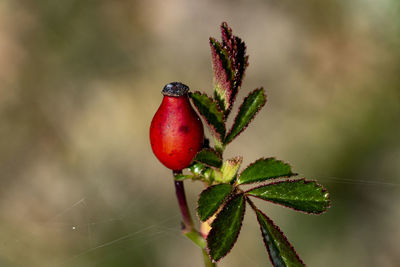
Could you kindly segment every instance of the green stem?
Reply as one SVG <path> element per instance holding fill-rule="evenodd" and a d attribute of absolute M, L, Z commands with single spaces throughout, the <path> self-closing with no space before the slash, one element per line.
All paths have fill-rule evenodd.
<path fill-rule="evenodd" d="M 215 150 L 221 154 L 222 155 L 224 151 L 225 147 L 225 145 L 216 138 L 214 136 L 213 141 L 214 139 Z"/>
<path fill-rule="evenodd" d="M 204 262 L 205 267 L 216 267 L 216 264 L 212 262 L 208 255 L 208 254 L 206 250 L 207 249 L 202 249 Z"/>
<path fill-rule="evenodd" d="M 202 250 L 204 262 L 205 267 L 216 267 L 216 264 L 212 263 L 212 262 L 207 253 L 206 248 L 206 240 L 202 236 L 195 228 L 190 213 L 187 203 L 184 187 L 183 181 L 178 181 L 174 180 L 176 194 L 178 202 L 182 216 L 183 221 L 182 222 L 182 234 L 189 238 L 192 242 L 199 246 Z M 173 175 L 175 176 L 182 173 L 182 171 L 173 171 Z"/>

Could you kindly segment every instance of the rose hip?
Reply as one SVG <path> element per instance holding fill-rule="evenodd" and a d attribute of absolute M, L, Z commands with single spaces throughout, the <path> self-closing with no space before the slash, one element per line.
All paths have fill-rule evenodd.
<path fill-rule="evenodd" d="M 161 104 L 153 118 L 150 128 L 150 138 L 152 149 L 155 155 L 167 168 L 178 171 L 188 167 L 198 151 L 202 148 L 204 136 L 203 126 L 200 119 L 192 107 L 189 100 L 188 95 L 189 88 L 184 84 L 177 82 L 173 82 L 166 85 L 162 91 L 164 96 Z"/>

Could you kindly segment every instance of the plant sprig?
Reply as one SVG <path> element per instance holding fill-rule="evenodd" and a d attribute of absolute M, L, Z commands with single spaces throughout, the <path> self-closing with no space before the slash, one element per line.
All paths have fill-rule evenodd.
<path fill-rule="evenodd" d="M 309 214 L 320 214 L 326 211 L 330 206 L 329 194 L 325 188 L 316 182 L 305 179 L 287 179 L 298 175 L 292 171 L 290 165 L 274 158 L 260 158 L 239 172 L 243 157 L 223 160 L 223 154 L 225 147 L 241 134 L 255 118 L 257 114 L 265 104 L 267 99 L 265 92 L 262 87 L 252 91 L 245 97 L 240 106 L 232 126 L 228 129 L 226 122 L 240 89 L 248 62 L 245 43 L 238 37 L 233 35 L 230 27 L 224 21 L 221 26 L 222 42 L 210 37 L 210 43 L 214 76 L 214 94 L 212 98 L 205 93 L 195 92 L 190 94 L 192 102 L 207 125 L 214 140 L 214 148 L 205 148 L 198 153 L 192 164 L 187 170 L 191 174 L 180 174 L 175 176 L 175 180 L 199 180 L 209 185 L 200 195 L 198 202 L 197 213 L 201 221 L 210 224 L 211 228 L 210 233 L 205 233 L 207 245 L 206 249 L 210 259 L 215 263 L 227 255 L 236 242 L 241 229 L 247 202 L 255 213 L 261 230 L 262 237 L 271 261 L 274 266 L 306 266 L 277 225 L 252 202 L 251 198 L 254 197 Z M 239 187 L 244 184 L 256 184 L 256 187 L 244 191 Z"/>

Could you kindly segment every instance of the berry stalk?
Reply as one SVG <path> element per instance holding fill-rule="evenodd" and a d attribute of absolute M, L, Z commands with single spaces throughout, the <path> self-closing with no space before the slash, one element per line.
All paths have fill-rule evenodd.
<path fill-rule="evenodd" d="M 181 213 L 183 221 L 182 225 L 182 229 L 183 233 L 185 233 L 190 232 L 194 230 L 194 226 L 190 213 L 187 203 L 184 186 L 183 181 L 178 181 L 174 180 L 176 195 Z M 182 173 L 182 171 L 173 171 L 173 175 L 175 176 Z"/>

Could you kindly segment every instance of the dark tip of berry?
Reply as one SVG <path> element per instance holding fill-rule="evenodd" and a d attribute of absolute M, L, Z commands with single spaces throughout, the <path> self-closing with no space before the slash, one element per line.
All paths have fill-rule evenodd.
<path fill-rule="evenodd" d="M 165 86 L 162 91 L 162 94 L 166 96 L 172 96 L 177 97 L 185 95 L 189 92 L 189 87 L 179 82 L 172 82 L 166 85 Z"/>

